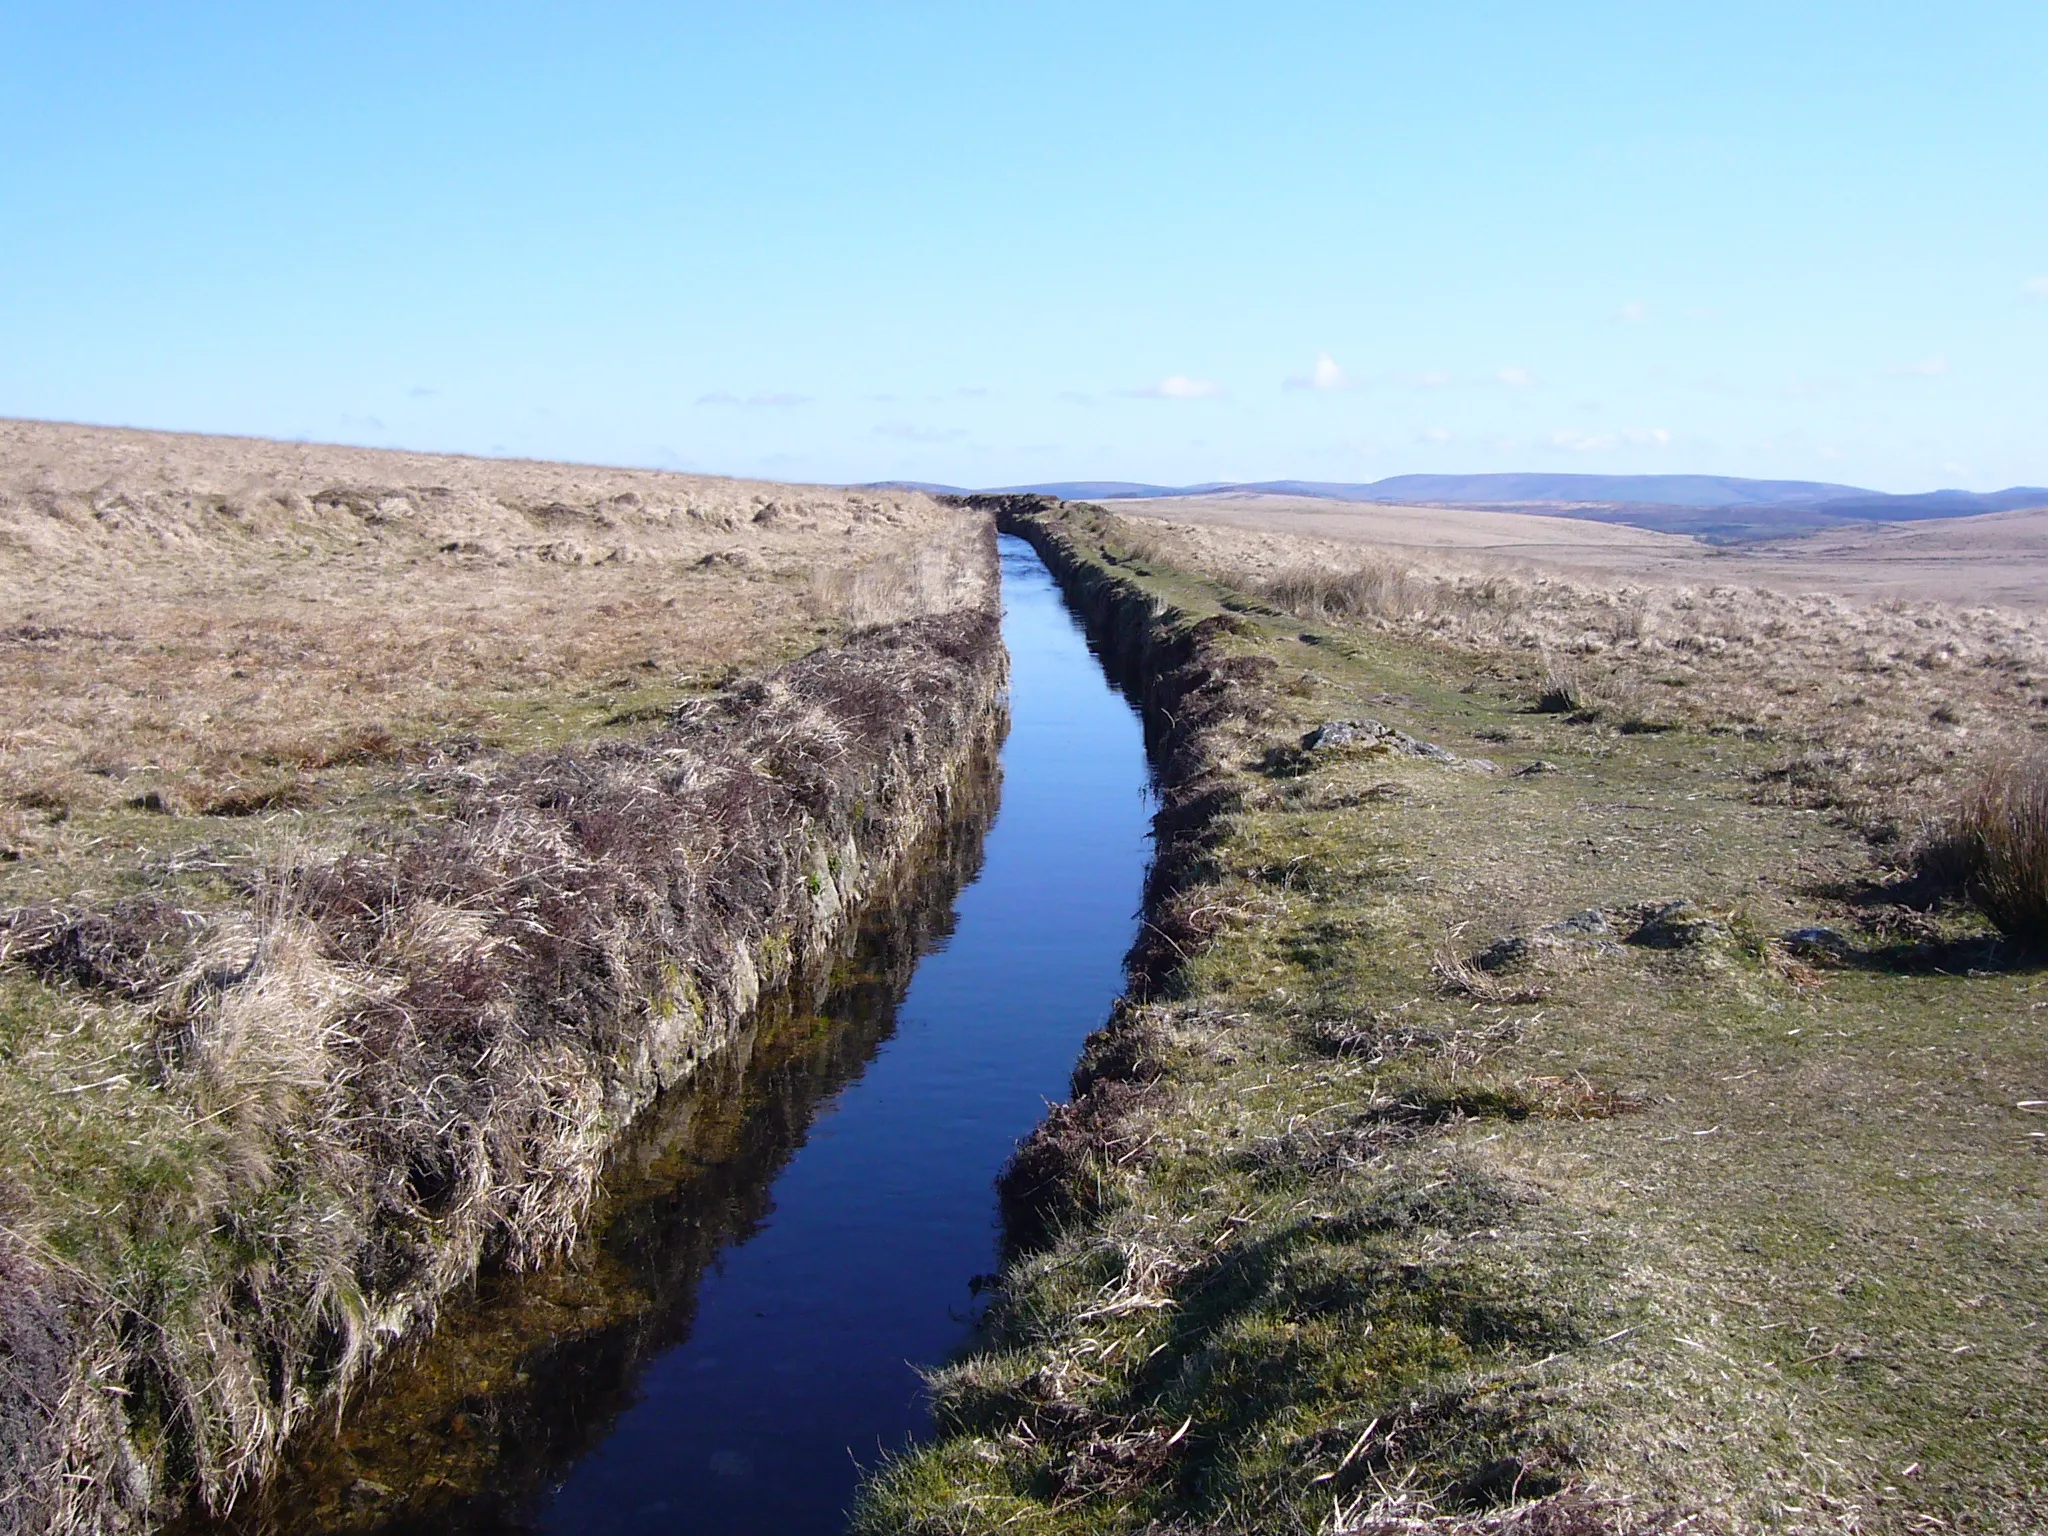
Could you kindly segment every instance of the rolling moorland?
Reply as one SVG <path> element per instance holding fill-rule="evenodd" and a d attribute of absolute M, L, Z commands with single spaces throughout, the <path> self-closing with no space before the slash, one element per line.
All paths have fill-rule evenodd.
<path fill-rule="evenodd" d="M 1261 498 L 1434 510 L 1491 510 L 1619 524 L 1652 531 L 1695 536 L 1713 544 L 1735 544 L 1873 524 L 1965 518 L 2018 510 L 2048 509 L 2048 487 L 2014 487 L 1995 492 L 1948 490 L 1909 494 L 1889 494 L 1841 484 L 1688 474 L 1616 475 L 1557 473 L 1493 473 L 1468 475 L 1408 474 L 1368 483 L 1299 481 L 1217 482 L 1177 487 L 1113 481 L 1077 481 L 1000 488 L 1002 492 L 1052 495 L 1057 498 L 1116 502 Z M 958 494 L 958 488 L 911 482 L 891 482 L 899 487 Z"/>
<path fill-rule="evenodd" d="M 869 1481 L 856 1525 L 884 1532 L 1542 1533 L 2030 1530 L 2048 1482 L 2042 935 L 2048 931 L 2048 640 L 2035 516 L 2022 510 L 1725 547 L 1616 520 L 1223 492 L 1105 508 L 1040 498 L 786 487 L 638 472 L 0 423 L 0 742 L 0 1220 L 0 1532 L 137 1530 L 249 1489 L 482 1265 L 530 1269 L 577 1244 L 608 1153 L 658 1090 L 701 1073 L 777 988 L 828 957 L 978 774 L 1002 727 L 989 520 L 1037 546 L 1146 719 L 1163 805 L 1129 991 L 997 1188 L 1009 1247 L 976 1348 L 931 1378 L 939 1433 Z"/>
<path fill-rule="evenodd" d="M 1115 502 L 1119 513 L 1212 527 L 1354 546 L 1426 565 L 1439 556 L 1451 557 L 1455 570 L 1504 574 L 1533 570 L 1592 579 L 1615 587 L 1722 586 L 1761 587 L 1789 595 L 1820 593 L 1872 602 L 1894 599 L 2039 612 L 2048 604 L 2048 509 L 2019 510 L 1946 519 L 1843 526 L 1805 534 L 1713 544 L 1696 537 L 1552 512 L 1349 503 L 1314 498 L 1232 494 Z"/>
<path fill-rule="evenodd" d="M 1004 1175 L 1012 1247 L 982 1348 L 932 1378 L 942 1434 L 870 1485 L 863 1531 L 1299 1533 L 2036 1530 L 2048 1444 L 2043 1367 L 2043 939 L 2048 930 L 2048 788 L 2037 764 L 2048 703 L 2043 620 L 2001 610 L 1415 566 L 1345 546 L 1166 524 L 1030 497 L 977 497 L 1045 552 L 1148 717 L 1166 803 L 1130 994 L 1076 1069 L 1074 1090 Z"/>
<path fill-rule="evenodd" d="M 315 1433 L 382 1354 L 430 1330 L 441 1303 L 482 1265 L 529 1268 L 574 1243 L 611 1147 L 656 1091 L 689 1078 L 745 1026 L 760 998 L 833 959 L 863 904 L 885 894 L 992 752 L 1004 718 L 993 542 L 985 521 L 916 496 L 823 491 L 655 474 L 13 423 L 0 428 L 0 743 L 0 1404 L 0 1531 L 147 1529 L 196 1502 L 217 1511 L 258 1480 L 300 1430 Z"/>

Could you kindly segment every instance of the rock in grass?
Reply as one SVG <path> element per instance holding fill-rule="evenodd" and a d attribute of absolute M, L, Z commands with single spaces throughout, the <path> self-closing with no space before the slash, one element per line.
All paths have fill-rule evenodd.
<path fill-rule="evenodd" d="M 1550 926 L 1546 931 L 1562 937 L 1605 936 L 1613 930 L 1605 913 L 1596 909 L 1588 909 L 1571 915 Z"/>
<path fill-rule="evenodd" d="M 1779 943 L 1785 950 L 1803 959 L 1845 964 L 1855 956 L 1855 946 L 1843 935 L 1835 930 L 1821 926 L 1810 926 L 1791 930 L 1780 936 Z"/>
<path fill-rule="evenodd" d="M 1454 765 L 1461 760 L 1445 748 L 1419 739 L 1376 720 L 1368 718 L 1359 720 L 1337 720 L 1324 723 L 1303 738 L 1303 747 L 1311 751 L 1340 747 L 1354 746 Z"/>

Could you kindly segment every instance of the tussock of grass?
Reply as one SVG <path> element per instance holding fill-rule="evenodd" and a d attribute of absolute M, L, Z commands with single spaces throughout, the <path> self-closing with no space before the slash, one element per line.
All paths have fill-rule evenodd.
<path fill-rule="evenodd" d="M 1951 815 L 1926 838 L 1917 853 L 1918 867 L 1936 888 L 1961 889 L 2007 936 L 2035 943 L 2048 941 L 2048 758 L 2037 756 L 1996 762 L 1968 789 Z"/>
<path fill-rule="evenodd" d="M 1409 571 L 1390 561 L 1375 561 L 1345 571 L 1332 571 L 1306 565 L 1284 571 L 1256 586 L 1258 594 L 1288 611 L 1307 617 L 1330 617 L 1405 620 L 1426 612 L 1438 597 L 1433 585 L 1417 580 Z"/>

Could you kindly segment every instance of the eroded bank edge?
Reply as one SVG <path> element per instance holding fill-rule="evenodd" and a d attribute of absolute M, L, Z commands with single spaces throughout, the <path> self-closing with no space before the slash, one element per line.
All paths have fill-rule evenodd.
<path fill-rule="evenodd" d="M 218 1508 L 264 1474 L 302 1425 L 311 1432 L 390 1347 L 431 1327 L 440 1300 L 486 1262 L 536 1264 L 574 1238 L 608 1149 L 652 1097 L 734 1036 L 759 998 L 829 961 L 858 912 L 938 823 L 1005 728 L 1007 660 L 993 613 L 964 612 L 878 630 L 684 711 L 650 742 L 535 756 L 457 791 L 449 825 L 388 856 L 347 856 L 279 874 L 246 931 L 206 936 L 187 971 L 121 1001 L 164 1008 L 147 1085 L 189 1123 L 228 1134 L 265 1164 L 256 1183 L 227 1186 L 198 1217 L 153 1217 L 150 1261 L 192 1231 L 178 1280 L 129 1264 L 134 1245 L 85 1253 L 7 1212 L 7 1418 L 16 1435 L 8 1523 L 20 1530 L 121 1530 L 156 1523 L 192 1497 Z M 342 1003 L 311 1019 L 317 1061 L 258 1117 L 231 1100 L 250 1064 L 248 1003 L 286 974 L 338 979 Z M 366 1110 L 418 1109 L 365 1132 Z M 550 931 L 550 918 L 579 910 L 580 931 Z M 518 1057 L 519 1093 L 502 1079 L 506 1057 Z M 340 1155 L 365 1178 L 341 1180 L 330 1165 Z M 709 831 L 693 843 L 677 829 L 687 816 Z"/>
<path fill-rule="evenodd" d="M 1233 824 L 1261 770 L 1285 774 L 1295 717 L 1260 626 L 1192 588 L 1187 609 L 1158 597 L 1100 509 L 1027 495 L 962 498 L 1032 544 L 1059 581 L 1111 675 L 1141 709 L 1160 787 L 1156 850 L 1125 996 L 1083 1050 L 1072 1092 L 1020 1149 L 998 1183 L 1009 1249 L 981 1354 L 934 1376 L 938 1441 L 893 1463 L 865 1487 L 855 1526 L 866 1531 L 1339 1528 L 1370 1499 L 1433 1529 L 1459 1511 L 1498 1511 L 1537 1530 L 1633 1531 L 1636 1517 L 1580 1496 L 1558 1418 L 1565 1401 L 1541 1382 L 1546 1361 L 1595 1345 L 1629 1306 L 1617 1277 L 1607 1273 L 1571 1302 L 1546 1297 L 1544 1276 L 1461 1249 L 1523 1206 L 1522 1196 L 1468 1156 L 1464 1127 L 1532 1115 L 1612 1114 L 1601 1095 L 1552 1104 L 1462 1076 L 1424 1041 L 1412 1067 L 1354 1101 L 1304 1103 L 1282 1136 L 1250 1146 L 1184 1123 L 1193 1102 L 1228 1117 L 1227 1069 L 1253 1038 L 1203 996 L 1203 956 L 1246 915 L 1218 893 L 1231 876 Z M 1272 1200 L 1226 1211 L 1185 1183 L 1217 1168 L 1291 1168 L 1305 1157 L 1321 1171 L 1371 1170 L 1358 1185 L 1301 1198 L 1282 1181 Z M 1354 1376 L 1397 1393 L 1396 1416 L 1350 1426 L 1347 1411 L 1385 1394 L 1343 1387 Z M 1223 1150 L 1161 1171 L 1159 1147 L 1190 1136 Z M 1347 1421 L 1316 1430 L 1309 1421 L 1332 1411 Z"/>

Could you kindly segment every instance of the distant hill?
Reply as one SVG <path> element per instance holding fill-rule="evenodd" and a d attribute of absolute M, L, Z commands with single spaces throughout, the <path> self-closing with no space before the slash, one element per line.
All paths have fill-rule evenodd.
<path fill-rule="evenodd" d="M 1358 502 L 1479 507 L 1569 516 L 1729 542 L 1773 538 L 1851 524 L 1939 519 L 2048 506 L 2048 488 L 2020 487 L 1985 494 L 1948 489 L 1900 496 L 1837 483 L 1697 475 L 1645 475 L 1551 474 L 1531 472 L 1463 475 L 1402 475 L 1367 483 L 1303 481 L 1215 482 L 1176 487 L 1117 481 L 1069 481 L 997 488 L 1051 495 L 1070 500 L 1156 499 L 1226 493 L 1282 495 Z M 887 488 L 950 492 L 958 487 L 887 481 Z"/>
<path fill-rule="evenodd" d="M 1821 482 L 1766 480 L 1700 475 L 1658 475 L 1626 476 L 1585 474 L 1504 473 L 1467 475 L 1403 475 L 1356 487 L 1328 487 L 1319 492 L 1293 491 L 1375 501 L 1417 501 L 1483 505 L 1527 503 L 1599 503 L 1714 508 L 1760 505 L 1809 505 L 1843 497 L 1881 495 L 1853 486 Z"/>

